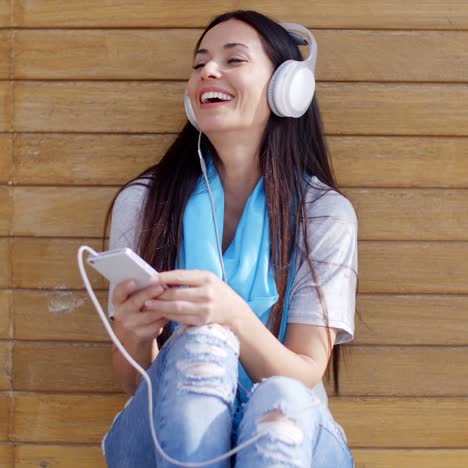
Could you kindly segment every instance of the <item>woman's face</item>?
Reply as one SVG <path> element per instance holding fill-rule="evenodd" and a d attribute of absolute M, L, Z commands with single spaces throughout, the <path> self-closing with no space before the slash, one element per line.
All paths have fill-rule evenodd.
<path fill-rule="evenodd" d="M 263 48 L 260 37 L 254 28 L 243 22 L 232 19 L 217 25 L 206 33 L 194 58 L 194 69 L 187 85 L 188 93 L 201 130 L 205 133 L 249 129 L 257 129 L 263 132 L 271 112 L 267 100 L 268 83 L 273 73 L 273 66 Z"/>

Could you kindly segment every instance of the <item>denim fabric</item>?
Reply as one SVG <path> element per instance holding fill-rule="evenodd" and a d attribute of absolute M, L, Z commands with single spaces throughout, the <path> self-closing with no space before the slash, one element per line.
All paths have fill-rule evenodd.
<path fill-rule="evenodd" d="M 199 327 L 178 327 L 161 351 L 153 364 L 148 370 L 153 386 L 155 427 L 159 442 L 168 455 L 182 462 L 200 462 L 214 458 L 230 450 L 234 443 L 242 443 L 261 432 L 265 432 L 264 436 L 229 459 L 208 466 L 212 468 L 245 467 L 270 467 L 352 468 L 354 463 L 342 429 L 334 420 L 329 411 L 302 382 L 286 377 L 271 377 L 254 386 L 247 404 L 241 405 L 236 400 L 238 372 L 239 342 L 231 331 L 219 325 L 208 325 Z M 116 417 L 102 444 L 109 468 L 161 468 L 179 466 L 167 462 L 155 449 L 151 436 L 148 415 L 147 384 L 143 379 L 135 394 Z M 233 418 L 236 410 L 240 417 Z M 238 429 L 234 419 L 240 422 Z"/>

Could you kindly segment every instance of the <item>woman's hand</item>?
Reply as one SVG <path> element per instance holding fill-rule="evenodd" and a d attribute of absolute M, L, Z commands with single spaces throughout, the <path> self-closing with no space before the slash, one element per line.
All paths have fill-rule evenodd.
<path fill-rule="evenodd" d="M 159 276 L 153 277 L 152 285 L 138 291 L 136 291 L 136 285 L 135 281 L 128 281 L 118 284 L 115 288 L 112 295 L 112 303 L 115 309 L 114 320 L 119 330 L 124 334 L 124 338 L 129 339 L 135 343 L 147 343 L 151 342 L 161 334 L 163 328 L 168 321 L 164 316 L 157 311 L 153 311 L 147 310 L 144 306 L 146 301 L 157 298 L 163 293 L 164 289 L 159 280 Z"/>
<path fill-rule="evenodd" d="M 216 323 L 232 327 L 244 309 L 250 306 L 228 285 L 211 272 L 196 270 L 173 270 L 159 273 L 160 284 L 171 286 L 156 298 L 148 299 L 145 303 L 146 309 L 171 320 L 190 325 L 203 325 L 211 323 Z"/>

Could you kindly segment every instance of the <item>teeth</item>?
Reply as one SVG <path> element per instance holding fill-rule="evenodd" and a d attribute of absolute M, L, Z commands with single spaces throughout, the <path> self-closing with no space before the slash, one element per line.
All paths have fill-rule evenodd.
<path fill-rule="evenodd" d="M 201 99 L 202 103 L 205 103 L 210 99 L 216 98 L 225 101 L 230 101 L 234 98 L 232 96 L 219 92 L 206 92 L 202 94 Z"/>

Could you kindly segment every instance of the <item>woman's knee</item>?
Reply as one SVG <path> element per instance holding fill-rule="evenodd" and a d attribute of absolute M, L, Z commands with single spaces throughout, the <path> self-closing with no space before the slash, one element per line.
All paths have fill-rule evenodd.
<path fill-rule="evenodd" d="M 230 330 L 220 325 L 213 324 L 195 327 L 180 326 L 176 329 L 166 352 L 166 358 L 170 363 L 166 368 L 166 372 L 173 373 L 179 390 L 184 392 L 215 395 L 220 397 L 224 400 L 231 401 L 234 396 L 237 380 L 237 369 L 239 349 L 239 341 Z"/>

